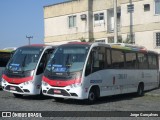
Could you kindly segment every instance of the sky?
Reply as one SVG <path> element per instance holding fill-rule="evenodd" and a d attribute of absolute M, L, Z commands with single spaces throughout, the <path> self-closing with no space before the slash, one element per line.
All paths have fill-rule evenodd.
<path fill-rule="evenodd" d="M 67 0 L 0 0 L 0 49 L 2 49 L 8 47 L 18 47 L 29 44 L 29 40 L 25 37 L 28 36 L 33 36 L 33 39 L 30 40 L 31 44 L 43 44 L 44 42 L 44 19 L 43 7 L 49 5 L 66 1 Z"/>

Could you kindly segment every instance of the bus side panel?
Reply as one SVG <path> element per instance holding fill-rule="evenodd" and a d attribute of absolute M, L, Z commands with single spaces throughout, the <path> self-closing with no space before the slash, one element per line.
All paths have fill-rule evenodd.
<path fill-rule="evenodd" d="M 6 67 L 0 67 L 0 88 L 2 86 L 1 83 L 2 79 L 2 75 L 3 71 L 5 68 Z"/>
<path fill-rule="evenodd" d="M 139 73 L 138 77 L 139 75 L 138 79 L 139 77 L 139 82 L 143 82 L 144 84 L 144 90 L 148 90 L 158 87 L 158 79 L 157 81 L 158 74 L 157 70 L 142 70 L 137 73 Z"/>
<path fill-rule="evenodd" d="M 34 90 L 35 95 L 36 94 L 40 94 L 41 90 L 42 79 L 43 73 L 42 74 L 36 75 L 35 74 L 34 81 L 34 87 L 35 85 Z"/>
<path fill-rule="evenodd" d="M 120 94 L 137 92 L 138 86 L 141 81 L 142 83 L 143 81 L 145 90 L 153 89 L 153 88 L 157 87 L 158 83 L 157 78 L 157 71 L 143 70 L 127 70 L 125 69 L 121 70 L 109 69 L 105 69 L 107 70 L 102 70 L 95 72 L 91 74 L 86 77 L 85 78 L 84 83 L 83 83 L 85 88 L 88 88 L 88 93 L 92 86 L 97 85 L 100 87 L 100 96 L 106 96 Z"/>

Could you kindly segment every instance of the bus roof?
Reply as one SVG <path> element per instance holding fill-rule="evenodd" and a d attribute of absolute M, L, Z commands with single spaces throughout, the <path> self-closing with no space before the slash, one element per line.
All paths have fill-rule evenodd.
<path fill-rule="evenodd" d="M 69 42 L 66 44 L 71 44 L 84 45 L 90 45 L 92 43 L 86 42 Z"/>
<path fill-rule="evenodd" d="M 8 53 L 15 51 L 16 50 L 12 50 L 8 49 L 9 50 L 0 50 L 1 54 L 2 52 L 5 53 L 3 52 Z"/>
<path fill-rule="evenodd" d="M 16 50 L 18 48 L 16 47 L 8 47 L 6 48 L 2 49 L 4 50 Z"/>
<path fill-rule="evenodd" d="M 115 48 L 119 49 L 132 51 L 139 52 L 148 52 L 148 51 L 144 46 L 134 45 L 130 44 L 126 44 L 122 43 L 123 44 L 119 43 L 121 44 L 109 44 L 111 48 Z"/>
<path fill-rule="evenodd" d="M 130 51 L 141 52 L 145 53 L 150 52 L 152 51 L 148 51 L 144 46 L 136 45 L 121 43 L 111 43 L 109 44 L 108 42 L 108 44 L 100 42 L 91 43 L 87 42 L 70 42 L 66 44 L 65 45 L 69 44 L 68 45 L 72 44 L 77 45 L 88 45 L 99 46 L 97 45 L 105 46 L 109 48 L 113 48 L 118 49 Z"/>
<path fill-rule="evenodd" d="M 129 51 L 133 51 L 137 52 L 148 53 L 148 52 L 150 53 L 154 53 L 157 54 L 155 53 L 159 54 L 156 52 L 151 50 L 147 50 L 146 47 L 138 45 L 129 44 L 121 43 L 108 43 L 108 44 L 100 42 L 96 42 L 92 43 L 88 42 L 68 42 L 70 43 L 62 44 L 63 45 L 86 45 L 99 46 L 97 45 L 105 46 L 109 48 L 119 49 Z"/>
<path fill-rule="evenodd" d="M 53 45 L 39 44 L 33 44 L 29 45 L 25 45 L 20 47 L 44 47 L 51 46 L 56 47 L 56 44 L 55 46 Z"/>

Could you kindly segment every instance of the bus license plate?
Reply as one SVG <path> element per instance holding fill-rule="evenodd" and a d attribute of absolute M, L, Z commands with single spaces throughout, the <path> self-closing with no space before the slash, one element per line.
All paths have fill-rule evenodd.
<path fill-rule="evenodd" d="M 54 90 L 54 93 L 60 94 L 62 92 L 59 90 Z"/>
<path fill-rule="evenodd" d="M 10 89 L 11 90 L 16 90 L 16 88 L 11 86 Z"/>

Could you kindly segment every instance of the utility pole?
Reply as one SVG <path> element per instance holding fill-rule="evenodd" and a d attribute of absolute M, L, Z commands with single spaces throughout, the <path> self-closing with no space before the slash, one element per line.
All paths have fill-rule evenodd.
<path fill-rule="evenodd" d="M 29 44 L 30 46 L 30 39 L 34 37 L 32 36 L 26 36 L 27 40 L 28 38 Z"/>
<path fill-rule="evenodd" d="M 131 8 L 130 13 L 130 38 L 131 44 L 134 44 L 133 37 L 133 17 L 134 5 L 132 4 L 132 0 L 129 0 L 130 4 L 130 10 Z"/>
<path fill-rule="evenodd" d="M 114 0 L 114 43 L 117 43 L 118 34 L 117 25 L 117 0 Z"/>

